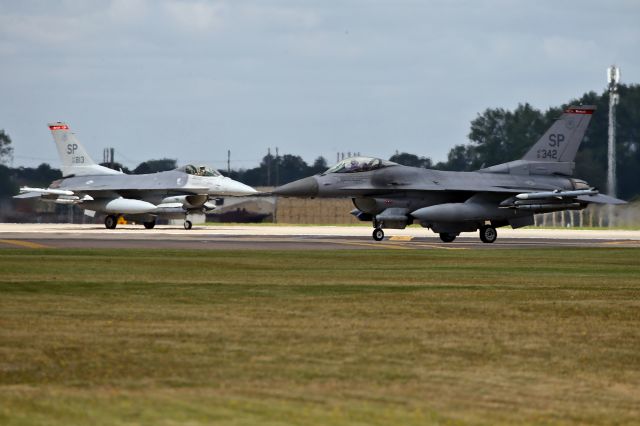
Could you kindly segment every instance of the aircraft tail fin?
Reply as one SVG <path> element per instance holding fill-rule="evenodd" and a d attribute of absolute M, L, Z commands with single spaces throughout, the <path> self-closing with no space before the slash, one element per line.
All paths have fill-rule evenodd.
<path fill-rule="evenodd" d="M 575 166 L 574 159 L 596 107 L 592 106 L 570 106 L 562 114 L 522 158 L 522 159 L 486 168 L 480 171 L 487 172 L 521 174 L 551 174 L 572 175 Z"/>
<path fill-rule="evenodd" d="M 527 161 L 558 162 L 573 162 L 577 152 L 593 114 L 595 110 L 595 106 L 571 106 L 564 111 L 560 118 L 556 120 L 553 124 L 525 155 L 522 159 Z"/>
<path fill-rule="evenodd" d="M 48 125 L 55 141 L 60 159 L 62 163 L 62 173 L 64 177 L 75 175 L 91 175 L 120 174 L 120 172 L 101 166 L 93 161 L 83 146 L 76 137 L 70 130 L 68 124 L 60 122 L 55 122 Z"/>

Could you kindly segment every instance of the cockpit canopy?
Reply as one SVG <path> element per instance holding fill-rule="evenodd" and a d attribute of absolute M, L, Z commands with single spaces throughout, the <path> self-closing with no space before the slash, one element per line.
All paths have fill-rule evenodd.
<path fill-rule="evenodd" d="M 190 164 L 185 166 L 178 169 L 188 174 L 197 176 L 210 177 L 221 176 L 221 174 L 216 170 L 212 168 L 202 165 L 195 166 Z"/>
<path fill-rule="evenodd" d="M 338 173 L 354 173 L 375 170 L 391 166 L 397 165 L 397 163 L 377 158 L 367 157 L 351 157 L 343 160 L 333 166 L 324 172 L 323 174 Z"/>

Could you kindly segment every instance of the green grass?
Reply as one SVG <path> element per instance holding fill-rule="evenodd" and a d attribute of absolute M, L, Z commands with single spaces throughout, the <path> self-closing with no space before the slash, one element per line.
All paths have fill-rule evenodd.
<path fill-rule="evenodd" d="M 0 425 L 101 424 L 278 424 L 615 424 L 639 422 L 640 406 L 640 249 L 569 249 L 530 250 L 400 251 L 269 251 L 0 250 Z"/>

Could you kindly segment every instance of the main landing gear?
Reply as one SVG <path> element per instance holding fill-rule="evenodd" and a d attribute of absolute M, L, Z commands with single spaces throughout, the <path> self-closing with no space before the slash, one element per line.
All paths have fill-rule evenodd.
<path fill-rule="evenodd" d="M 439 236 L 442 241 L 446 243 L 448 243 L 453 242 L 456 238 L 458 234 L 454 233 L 439 233 Z"/>
<path fill-rule="evenodd" d="M 105 227 L 108 229 L 115 229 L 117 225 L 118 219 L 118 217 L 114 215 L 107 215 L 105 219 Z"/>
<path fill-rule="evenodd" d="M 484 225 L 479 228 L 479 234 L 480 238 L 483 243 L 493 243 L 497 238 L 497 232 L 496 228 L 490 225 Z M 444 232 L 439 234 L 439 236 L 442 241 L 446 243 L 450 243 L 454 241 L 460 233 Z M 374 225 L 375 227 L 372 234 L 372 238 L 376 241 L 382 241 L 384 238 L 384 230 L 375 224 Z M 189 229 L 185 225 L 185 229 Z"/>
<path fill-rule="evenodd" d="M 479 230 L 479 234 L 480 238 L 483 243 L 493 243 L 497 238 L 497 232 L 495 227 L 488 225 L 482 225 Z"/>
<path fill-rule="evenodd" d="M 107 215 L 104 222 L 106 229 L 115 229 L 118 223 L 119 216 L 115 215 Z M 156 224 L 155 218 L 154 220 L 143 222 L 144 227 L 147 229 L 153 229 Z M 186 218 L 183 226 L 185 230 L 191 230 L 193 225 L 191 221 Z"/>

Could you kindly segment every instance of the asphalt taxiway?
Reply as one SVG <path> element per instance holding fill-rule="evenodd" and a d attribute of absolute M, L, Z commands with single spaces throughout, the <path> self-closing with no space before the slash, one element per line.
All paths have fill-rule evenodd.
<path fill-rule="evenodd" d="M 476 233 L 463 233 L 452 243 L 442 243 L 437 235 L 426 229 L 413 227 L 402 230 L 385 230 L 386 236 L 382 242 L 372 241 L 370 227 L 358 226 L 302 226 L 260 225 L 229 225 L 195 226 L 191 231 L 173 226 L 159 226 L 151 230 L 135 225 L 120 226 L 114 230 L 107 230 L 101 225 L 43 224 L 0 224 L 0 248 L 76 248 L 193 249 L 234 250 L 241 249 L 290 250 L 335 249 L 397 249 L 401 250 L 430 249 L 456 250 L 467 249 L 570 247 L 640 247 L 640 231 L 612 230 L 540 229 L 499 229 L 499 238 L 494 244 L 483 244 Z"/>

